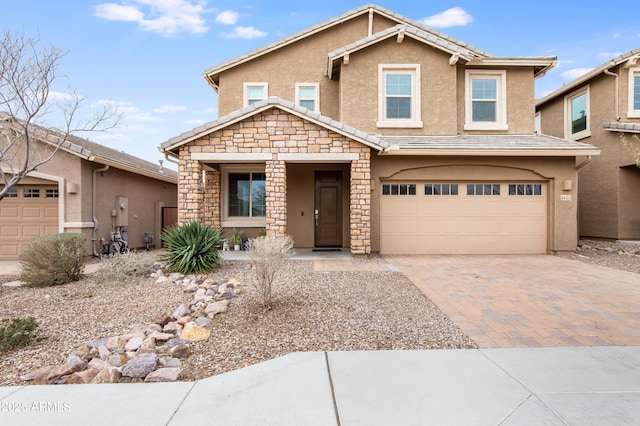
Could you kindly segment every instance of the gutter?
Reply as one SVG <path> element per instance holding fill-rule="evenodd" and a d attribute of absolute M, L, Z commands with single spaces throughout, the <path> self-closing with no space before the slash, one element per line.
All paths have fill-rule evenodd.
<path fill-rule="evenodd" d="M 588 156 L 587 156 L 586 160 L 581 163 L 580 164 L 576 166 L 576 171 L 578 171 L 585 166 L 591 162 L 592 158 L 592 156 L 590 155 Z"/>

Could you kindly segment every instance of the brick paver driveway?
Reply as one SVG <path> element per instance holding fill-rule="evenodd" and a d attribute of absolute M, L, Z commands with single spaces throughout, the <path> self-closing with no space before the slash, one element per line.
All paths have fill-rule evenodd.
<path fill-rule="evenodd" d="M 422 256 L 384 256 L 385 260 L 403 273 L 429 298 L 435 303 L 472 338 L 482 347 L 518 347 L 604 345 L 640 345 L 640 275 L 597 266 L 554 256 L 491 256 L 426 255 Z"/>

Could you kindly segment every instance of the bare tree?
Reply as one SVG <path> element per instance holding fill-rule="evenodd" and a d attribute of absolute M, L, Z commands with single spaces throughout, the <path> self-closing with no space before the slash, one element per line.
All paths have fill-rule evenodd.
<path fill-rule="evenodd" d="M 53 84 L 64 76 L 58 74 L 58 68 L 61 60 L 67 52 L 53 47 L 42 49 L 38 47 L 38 40 L 27 38 L 23 34 L 11 32 L 7 30 L 0 41 L 0 182 L 3 186 L 0 190 L 0 200 L 25 176 L 50 160 L 70 136 L 82 132 L 101 132 L 116 127 L 120 117 L 112 106 L 104 105 L 93 116 L 83 119 L 78 117 L 83 98 L 71 89 L 61 97 L 52 91 Z M 50 114 L 57 115 L 61 124 L 55 129 L 47 129 L 39 125 Z M 53 148 L 42 155 L 33 147 L 36 139 L 47 141 Z"/>

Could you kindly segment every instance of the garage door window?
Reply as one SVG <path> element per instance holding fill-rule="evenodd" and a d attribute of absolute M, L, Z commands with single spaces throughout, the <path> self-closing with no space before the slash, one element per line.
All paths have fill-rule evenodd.
<path fill-rule="evenodd" d="M 467 184 L 467 195 L 474 196 L 481 196 L 485 195 L 489 196 L 494 195 L 492 196 L 500 195 L 500 184 Z"/>
<path fill-rule="evenodd" d="M 9 189 L 5 196 L 7 198 L 18 198 L 18 190 L 14 188 L 10 189 Z"/>
<path fill-rule="evenodd" d="M 542 196 L 542 184 L 509 184 L 509 196 Z"/>
<path fill-rule="evenodd" d="M 46 198 L 58 198 L 59 196 L 59 194 L 58 189 L 46 189 L 46 193 L 45 194 Z"/>
<path fill-rule="evenodd" d="M 416 184 L 383 184 L 382 187 L 382 195 L 416 195 Z"/>
<path fill-rule="evenodd" d="M 24 189 L 23 193 L 23 197 L 26 198 L 40 198 L 40 189 Z"/>
<path fill-rule="evenodd" d="M 458 195 L 458 184 L 438 184 L 428 183 L 430 184 L 425 184 L 424 189 L 424 195 Z"/>

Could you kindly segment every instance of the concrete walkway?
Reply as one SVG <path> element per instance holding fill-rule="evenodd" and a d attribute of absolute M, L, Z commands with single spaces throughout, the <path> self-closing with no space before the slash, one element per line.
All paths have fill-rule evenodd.
<path fill-rule="evenodd" d="M 331 352 L 296 353 L 229 373 L 194 382 L 161 383 L 157 384 L 29 386 L 0 388 L 0 425 L 111 425 L 115 423 L 146 425 L 344 425 L 606 425 L 637 425 L 640 419 L 640 347 L 565 347 L 550 348 L 410 351 Z"/>
<path fill-rule="evenodd" d="M 465 255 L 389 256 L 383 258 L 405 275 L 481 347 L 486 348 L 579 346 L 584 345 L 640 345 L 640 275 L 555 256 L 535 255 L 485 255 L 471 256 Z"/>

